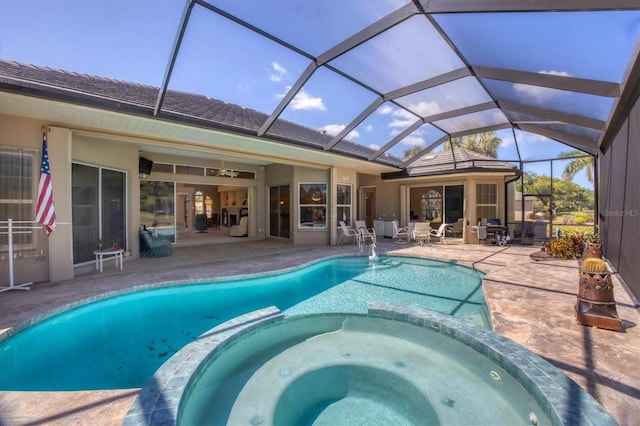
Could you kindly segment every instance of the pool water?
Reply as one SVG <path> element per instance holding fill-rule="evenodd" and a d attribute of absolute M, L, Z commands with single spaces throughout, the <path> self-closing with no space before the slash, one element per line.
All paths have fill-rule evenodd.
<path fill-rule="evenodd" d="M 263 424 L 302 425 L 358 425 L 489 424 L 501 425 L 522 424 L 548 425 L 552 423 L 531 392 L 501 366 L 473 347 L 482 347 L 481 343 L 466 344 L 432 328 L 422 328 L 411 324 L 360 315 L 315 314 L 286 317 L 230 340 L 195 369 L 196 373 L 186 383 L 176 421 L 176 425 L 211 424 L 252 425 Z M 522 350 L 519 355 L 526 366 L 528 360 Z M 154 387 L 163 381 L 156 375 Z M 460 328 L 460 335 L 473 330 Z M 439 327 L 456 326 L 452 323 Z M 497 337 L 493 342 L 499 345 Z"/>
<path fill-rule="evenodd" d="M 370 300 L 388 301 L 413 305 L 472 320 L 488 328 L 481 285 L 482 273 L 451 263 L 407 257 L 382 256 L 373 263 L 366 257 L 335 258 L 283 273 L 240 279 L 164 287 L 124 294 L 89 303 L 44 320 L 3 341 L 0 335 L 0 390 L 77 390 L 141 388 L 157 369 L 178 350 L 211 328 L 239 315 L 272 305 L 287 313 L 342 312 L 365 313 Z"/>

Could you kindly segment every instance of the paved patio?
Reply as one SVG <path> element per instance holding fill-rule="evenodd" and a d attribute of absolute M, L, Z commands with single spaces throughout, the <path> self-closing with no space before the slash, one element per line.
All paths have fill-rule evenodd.
<path fill-rule="evenodd" d="M 578 261 L 555 261 L 535 262 L 528 256 L 538 248 L 523 246 L 495 246 L 450 244 L 446 246 L 436 244 L 422 247 L 409 244 L 397 244 L 385 239 L 378 244 L 377 253 L 395 253 L 453 261 L 485 271 L 484 292 L 491 311 L 494 330 L 529 348 L 559 368 L 596 398 L 621 425 L 637 424 L 637 416 L 640 411 L 640 308 L 614 277 L 618 313 L 624 324 L 624 331 L 619 333 L 576 324 L 573 310 L 578 282 Z M 345 244 L 339 247 L 317 246 L 298 246 L 272 241 L 248 241 L 229 244 L 174 248 L 173 256 L 161 258 L 125 259 L 124 271 L 115 268 L 112 261 L 106 265 L 104 274 L 89 272 L 67 282 L 34 284 L 30 291 L 13 291 L 0 294 L 0 332 L 57 306 L 101 293 L 142 284 L 269 271 L 297 265 L 330 255 L 360 253 L 353 244 Z M 0 392 L 0 426 L 48 424 L 55 425 L 116 425 L 121 423 L 139 389 L 69 392 Z"/>

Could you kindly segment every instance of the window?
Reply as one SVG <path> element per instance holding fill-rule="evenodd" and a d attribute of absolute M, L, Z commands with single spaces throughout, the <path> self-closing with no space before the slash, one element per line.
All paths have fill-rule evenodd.
<path fill-rule="evenodd" d="M 327 183 L 301 183 L 299 189 L 300 219 L 299 228 L 326 228 L 326 222 L 327 202 L 326 204 L 327 187 Z"/>
<path fill-rule="evenodd" d="M 15 222 L 26 221 L 34 221 L 37 183 L 36 171 L 34 167 L 38 157 L 38 151 L 16 148 L 0 147 L 0 221 L 11 219 Z M 13 251 L 18 256 L 27 255 L 26 251 L 35 249 L 34 245 L 38 242 L 34 240 L 34 233 L 29 232 L 14 232 L 13 237 Z M 4 251 L 8 250 L 8 235 L 4 231 L 0 236 L 0 249 Z"/>
<path fill-rule="evenodd" d="M 442 187 L 438 187 L 436 188 L 428 188 L 421 198 L 421 220 L 424 220 L 432 222 L 442 222 Z"/>
<path fill-rule="evenodd" d="M 195 200 L 195 213 L 196 215 L 205 213 L 204 202 L 204 196 L 202 192 L 200 191 L 196 191 L 194 196 Z"/>
<path fill-rule="evenodd" d="M 347 226 L 351 226 L 352 216 L 352 186 L 349 184 L 337 184 L 337 213 L 338 221 L 344 221 Z"/>
<path fill-rule="evenodd" d="M 95 260 L 93 251 L 98 249 L 100 239 L 104 248 L 114 245 L 127 248 L 126 235 L 126 173 L 98 167 L 73 163 L 72 168 L 72 211 L 73 253 L 74 265 Z"/>
<path fill-rule="evenodd" d="M 494 218 L 498 217 L 497 212 L 497 184 L 476 184 L 476 216 L 479 220 L 483 218 Z"/>

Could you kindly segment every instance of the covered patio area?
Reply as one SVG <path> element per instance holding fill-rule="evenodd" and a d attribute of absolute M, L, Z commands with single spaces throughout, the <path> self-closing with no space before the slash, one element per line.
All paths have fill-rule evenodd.
<path fill-rule="evenodd" d="M 538 248 L 527 246 L 489 246 L 457 244 L 453 242 L 426 246 L 400 245 L 382 238 L 377 247 L 378 254 L 396 254 L 442 259 L 478 269 L 486 273 L 483 284 L 495 331 L 523 345 L 558 367 L 579 385 L 593 395 L 621 425 L 634 423 L 640 408 L 640 373 L 637 368 L 637 360 L 640 353 L 640 317 L 637 303 L 614 276 L 618 312 L 624 323 L 624 331 L 619 333 L 576 324 L 573 307 L 576 302 L 578 261 L 556 261 L 534 262 L 529 255 Z M 91 271 L 66 282 L 35 284 L 30 291 L 10 292 L 0 295 L 0 332 L 58 306 L 102 293 L 143 284 L 269 271 L 296 266 L 328 256 L 362 254 L 352 243 L 335 247 L 311 245 L 303 250 L 291 244 L 268 240 L 239 242 L 232 244 L 185 247 L 176 247 L 172 257 L 135 259 L 126 257 L 123 271 L 109 265 L 102 274 Z M 33 424 L 121 424 L 139 389 L 69 392 L 0 392 L 0 424 L 7 426 Z"/>

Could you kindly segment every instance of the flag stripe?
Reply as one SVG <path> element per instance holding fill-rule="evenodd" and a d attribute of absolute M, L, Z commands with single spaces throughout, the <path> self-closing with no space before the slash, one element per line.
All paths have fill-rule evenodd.
<path fill-rule="evenodd" d="M 38 194 L 36 210 L 36 222 L 44 225 L 48 236 L 56 228 L 56 220 L 53 199 L 51 178 L 46 141 L 46 137 L 43 133 L 43 145 L 42 152 L 41 171 L 38 188 Z"/>

